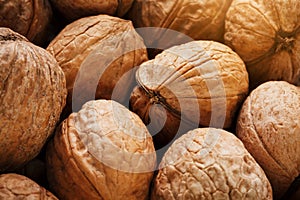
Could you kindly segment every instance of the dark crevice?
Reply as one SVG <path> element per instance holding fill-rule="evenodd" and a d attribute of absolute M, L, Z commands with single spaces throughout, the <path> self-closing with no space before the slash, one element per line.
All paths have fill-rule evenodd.
<path fill-rule="evenodd" d="M 280 199 L 283 200 L 289 199 L 293 197 L 293 196 L 300 188 L 300 175 L 297 176 L 288 189 Z"/>

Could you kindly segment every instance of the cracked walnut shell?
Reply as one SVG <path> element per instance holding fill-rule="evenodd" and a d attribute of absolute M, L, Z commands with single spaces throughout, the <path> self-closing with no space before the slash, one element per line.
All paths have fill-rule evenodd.
<path fill-rule="evenodd" d="M 8 200 L 15 199 L 20 199 L 41 200 L 58 200 L 53 194 L 30 179 L 24 176 L 12 173 L 8 173 L 10 174 L 4 174 L 0 175 L 0 199 L 4 199 Z"/>
<path fill-rule="evenodd" d="M 159 170 L 154 182 L 151 197 L 152 200 L 162 199 L 175 200 L 193 199 L 197 200 L 216 199 L 249 199 L 272 200 L 272 191 L 271 186 L 264 172 L 237 137 L 230 133 L 221 129 L 209 128 L 199 128 L 188 132 L 175 141 L 166 152 L 159 166 Z"/>
<path fill-rule="evenodd" d="M 120 104 L 111 100 L 94 100 L 86 103 L 78 113 L 72 113 L 67 119 L 62 122 L 55 135 L 54 139 L 50 141 L 47 150 L 47 171 L 50 186 L 60 199 L 100 199 L 113 200 L 134 199 L 138 200 L 147 199 L 150 184 L 156 165 L 156 155 L 151 136 L 143 123 L 138 116 Z"/>
<path fill-rule="evenodd" d="M 289 82 L 296 85 L 300 84 L 300 16 L 300 0 L 294 0 L 287 1 L 281 0 L 265 1 L 261 0 L 233 0 L 232 4 L 228 10 L 225 22 L 225 43 L 238 53 L 245 62 L 249 73 L 251 90 L 252 89 L 264 82 L 272 80 L 281 80 Z"/>
<path fill-rule="evenodd" d="M 33 158 L 38 154 L 48 138 L 53 132 L 58 121 L 66 100 L 66 85 L 64 73 L 52 55 L 45 50 L 31 43 L 23 36 L 7 28 L 0 28 L 0 124 L 0 171 L 11 170 L 20 167 Z"/>
<path fill-rule="evenodd" d="M 176 134 L 177 128 L 186 132 L 186 129 L 193 129 L 199 126 L 207 126 L 227 128 L 231 126 L 237 110 L 247 96 L 248 90 L 248 74 L 244 64 L 240 57 L 228 47 L 220 43 L 212 41 L 194 41 L 188 43 L 172 47 L 159 54 L 152 60 L 147 61 L 141 64 L 136 73 L 136 79 L 140 86 L 135 88 L 131 95 L 130 104 L 133 111 L 138 114 L 149 127 L 154 127 L 150 134 L 158 133 L 154 135 L 154 141 L 158 147 L 163 146 L 169 142 Z"/>
<path fill-rule="evenodd" d="M 300 95 L 300 89 L 293 85 L 283 81 L 270 81 L 260 85 L 255 89 L 254 89 L 244 103 L 240 112 L 237 123 L 237 136 L 241 139 L 248 150 L 262 167 L 269 179 L 272 185 L 274 194 L 274 198 L 279 199 L 287 190 L 296 177 L 300 175 Z"/>

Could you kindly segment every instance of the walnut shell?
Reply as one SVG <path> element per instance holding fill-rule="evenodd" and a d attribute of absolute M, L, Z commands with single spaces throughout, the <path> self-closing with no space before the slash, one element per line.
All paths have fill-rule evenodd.
<path fill-rule="evenodd" d="M 34 0 L 30 1 L 26 0 L 13 0 L 5 1 L 1 0 L 0 3 L 0 27 L 7 27 L 23 35 L 36 44 L 40 45 L 44 44 L 44 42 L 47 36 L 46 32 L 52 16 L 52 11 L 50 3 L 46 0 Z"/>
<path fill-rule="evenodd" d="M 244 103 L 240 112 L 237 123 L 237 135 L 243 142 L 245 146 L 262 167 L 269 178 L 272 185 L 275 198 L 280 198 L 294 180 L 300 173 L 300 95 L 300 89 L 293 85 L 283 81 L 270 81 L 258 86 L 250 95 Z"/>
<path fill-rule="evenodd" d="M 230 5 L 232 0 L 167 0 L 135 0 L 131 8 L 128 13 L 128 18 L 133 21 L 134 27 L 158 27 L 175 30 L 192 38 L 197 40 L 201 39 L 210 40 L 223 41 L 224 28 L 225 22 L 225 14 Z M 165 38 L 160 35 L 160 33 L 156 33 L 159 34 L 153 38 L 156 40 L 152 43 L 169 43 L 170 38 Z M 178 39 L 180 38 L 173 38 L 170 40 Z"/>
<path fill-rule="evenodd" d="M 40 151 L 47 139 L 52 133 L 58 121 L 66 99 L 66 84 L 64 74 L 53 56 L 43 49 L 30 43 L 25 37 L 7 28 L 0 28 L 0 101 L 0 171 L 11 170 L 21 166 L 36 156 Z"/>
<path fill-rule="evenodd" d="M 71 111 L 72 103 L 77 104 L 72 98 L 78 98 L 80 101 L 80 105 L 73 105 L 73 111 L 78 111 L 86 101 L 100 98 L 107 99 L 113 99 L 119 102 L 124 102 L 130 93 L 134 82 L 135 67 L 147 60 L 147 51 L 142 39 L 135 31 L 130 21 L 106 15 L 100 15 L 83 18 L 72 23 L 63 29 L 49 45 L 46 49 L 55 57 L 65 73 L 67 83 L 68 95 L 67 105 Z M 116 86 L 121 84 L 121 88 Z M 73 97 L 73 92 L 77 95 Z"/>
<path fill-rule="evenodd" d="M 264 172 L 247 150 L 239 139 L 232 134 L 221 129 L 209 128 L 199 128 L 188 132 L 175 141 L 167 151 L 162 160 L 159 167 L 160 169 L 155 179 L 151 197 L 152 200 L 161 199 L 166 199 L 170 200 L 179 199 L 260 199 L 272 199 L 272 191 L 271 186 Z"/>
<path fill-rule="evenodd" d="M 109 200 L 126 199 L 146 199 L 152 178 L 156 163 L 156 156 L 152 139 L 145 126 L 139 117 L 120 104 L 111 100 L 94 100 L 86 103 L 78 113 L 72 113 L 61 125 L 57 130 L 54 139 L 50 141 L 47 150 L 47 170 L 50 187 L 54 190 L 58 197 L 62 199 L 105 199 Z"/>
<path fill-rule="evenodd" d="M 104 14 L 122 16 L 129 10 L 134 0 L 104 0 L 106 1 L 98 0 L 62 0 L 64 1 L 58 0 L 50 0 L 54 7 L 58 9 L 63 15 L 65 17 L 70 20 L 75 20 L 84 17 L 93 15 Z"/>
<path fill-rule="evenodd" d="M 41 200 L 58 200 L 53 194 L 30 179 L 24 176 L 12 173 L 8 173 L 10 174 L 4 174 L 0 175 L 0 199 L 8 199 L 6 200 L 15 199 L 20 199 Z"/>
<path fill-rule="evenodd" d="M 300 84 L 300 63 L 299 59 L 300 37 L 300 15 L 299 11 L 300 7 L 300 1 L 296 0 L 287 1 L 275 0 L 271 3 L 268 1 L 234 0 L 230 8 L 227 12 L 225 34 L 225 43 L 238 53 L 245 62 L 249 73 L 250 81 L 250 87 L 253 89 L 261 83 L 271 80 L 283 80 L 298 85 Z"/>
<path fill-rule="evenodd" d="M 146 124 L 152 123 L 154 127 L 162 127 L 161 131 L 154 136 L 154 141 L 158 146 L 163 146 L 171 140 L 176 134 L 178 126 L 183 123 L 183 132 L 189 129 L 190 123 L 195 129 L 199 126 L 208 126 L 229 128 L 232 124 L 235 115 L 237 110 L 247 96 L 248 90 L 248 75 L 244 64 L 237 54 L 233 52 L 230 48 L 220 43 L 211 41 L 195 41 L 173 47 L 164 51 L 153 59 L 145 62 L 141 64 L 136 73 L 136 78 L 140 86 L 133 91 L 130 100 L 131 109 L 140 116 Z M 161 124 L 163 117 L 165 118 L 165 124 Z"/>

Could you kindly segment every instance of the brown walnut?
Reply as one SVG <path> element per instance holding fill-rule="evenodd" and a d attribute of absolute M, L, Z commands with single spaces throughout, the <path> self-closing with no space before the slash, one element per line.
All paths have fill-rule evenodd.
<path fill-rule="evenodd" d="M 15 199 L 20 199 L 41 200 L 58 200 L 53 194 L 30 179 L 24 176 L 12 173 L 8 173 L 10 174 L 4 174 L 0 175 L 0 199 L 8 199 L 6 200 Z"/>
<path fill-rule="evenodd" d="M 51 19 L 52 15 L 52 10 L 50 4 L 47 0 L 34 0 L 30 1 L 26 0 L 0 0 L 0 27 L 7 27 L 23 35 L 35 44 L 42 45 L 44 44 L 47 37 L 47 29 Z"/>
<path fill-rule="evenodd" d="M 67 101 L 68 113 L 71 113 L 72 103 L 77 104 L 72 98 L 79 99 L 81 104 L 74 106 L 78 109 L 72 111 L 76 111 L 81 108 L 82 104 L 89 100 L 96 99 L 113 99 L 119 102 L 125 102 L 131 91 L 134 80 L 135 67 L 147 60 L 147 51 L 142 39 L 135 31 L 130 21 L 106 15 L 99 15 L 80 19 L 66 26 L 54 39 L 49 45 L 47 49 L 56 59 L 65 73 L 67 83 L 68 95 Z M 92 98 L 86 99 L 89 94 L 93 94 Z M 75 95 L 72 94 L 77 91 Z"/>
<path fill-rule="evenodd" d="M 232 4 L 227 12 L 225 28 L 225 43 L 238 53 L 245 62 L 249 73 L 251 90 L 264 82 L 272 80 L 283 80 L 298 85 L 300 84 L 300 63 L 299 59 L 300 37 L 300 22 L 299 17 L 300 1 L 296 0 L 287 1 L 277 0 L 270 1 L 254 0 L 233 0 Z"/>
<path fill-rule="evenodd" d="M 227 128 L 231 126 L 237 110 L 247 96 L 248 90 L 248 74 L 241 58 L 228 47 L 220 43 L 211 41 L 194 41 L 188 43 L 172 47 L 164 51 L 153 59 L 145 62 L 140 65 L 136 73 L 136 78 L 139 84 L 134 90 L 131 95 L 130 101 L 131 109 L 138 114 L 149 127 L 153 128 L 152 134 L 158 133 L 154 137 L 154 142 L 157 147 L 163 146 L 172 140 L 176 133 L 184 132 L 188 129 L 193 129 L 199 126 L 207 126 Z"/>
<path fill-rule="evenodd" d="M 210 40 L 223 41 L 225 18 L 226 12 L 230 5 L 232 0 L 167 0 L 135 0 L 131 8 L 128 13 L 128 18 L 133 21 L 134 27 L 159 27 L 174 30 L 186 35 L 196 40 Z M 165 45 L 173 40 L 179 40 L 183 38 L 173 36 L 173 38 L 167 38 L 163 37 L 163 34 L 158 31 L 153 43 L 165 43 Z"/>
<path fill-rule="evenodd" d="M 149 189 L 150 185 L 156 165 L 156 156 L 151 136 L 143 123 L 138 116 L 120 104 L 111 100 L 94 100 L 86 103 L 78 113 L 72 113 L 67 119 L 62 122 L 55 135 L 54 139 L 50 141 L 47 150 L 47 171 L 50 186 L 60 199 L 100 199 L 113 200 L 134 199 L 138 200 L 147 199 Z"/>
<path fill-rule="evenodd" d="M 272 199 L 272 188 L 264 172 L 237 137 L 230 133 L 221 129 L 209 128 L 200 128 L 189 131 L 174 142 L 165 154 L 160 164 L 158 173 L 154 180 L 154 185 L 152 191 L 151 200 L 160 199 L 177 200 L 193 199 L 197 200 L 216 199 L 262 199 L 260 200 Z"/>
<path fill-rule="evenodd" d="M 75 20 L 80 18 L 89 16 L 94 15 L 103 14 L 114 15 L 122 17 L 130 8 L 134 0 L 62 0 L 50 0 L 54 7 L 58 9 L 63 16 L 70 20 Z"/>
<path fill-rule="evenodd" d="M 254 89 L 244 103 L 240 112 L 237 123 L 237 136 L 241 139 L 248 150 L 262 167 L 271 182 L 275 199 L 279 199 L 287 190 L 296 177 L 300 175 L 300 122 L 299 118 L 300 114 L 300 89 L 293 85 L 283 81 L 270 81 L 263 84 Z"/>
<path fill-rule="evenodd" d="M 36 156 L 44 145 L 47 139 L 53 132 L 58 121 L 66 100 L 66 85 L 64 73 L 52 55 L 45 50 L 31 43 L 23 36 L 7 28 L 0 28 L 0 118 L 0 171 L 11 170 L 19 167 Z"/>

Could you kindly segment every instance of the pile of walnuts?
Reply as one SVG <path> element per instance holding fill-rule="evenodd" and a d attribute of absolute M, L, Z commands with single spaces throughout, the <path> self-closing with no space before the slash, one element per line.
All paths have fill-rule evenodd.
<path fill-rule="evenodd" d="M 0 2 L 0 199 L 95 199 L 116 200 L 121 199 L 169 200 L 181 199 L 300 199 L 300 1 L 264 0 L 109 0 L 105 1 L 89 0 L 11 0 Z"/>

